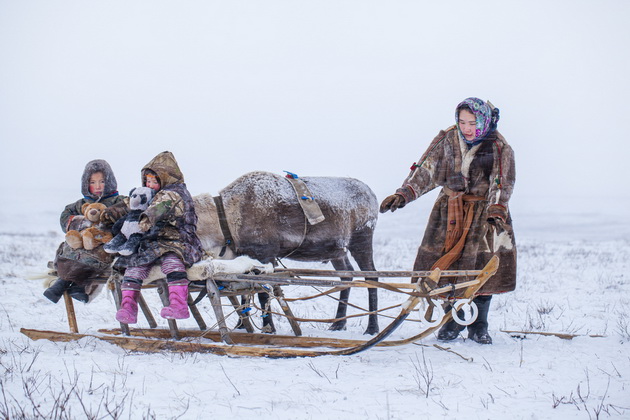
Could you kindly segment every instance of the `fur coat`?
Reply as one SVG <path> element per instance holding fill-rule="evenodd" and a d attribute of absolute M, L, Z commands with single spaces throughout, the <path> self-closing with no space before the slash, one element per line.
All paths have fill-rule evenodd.
<path fill-rule="evenodd" d="M 74 217 L 83 217 L 81 209 L 83 204 L 99 202 L 109 207 L 124 202 L 126 197 L 118 195 L 117 182 L 111 167 L 105 160 L 97 159 L 87 163 L 81 178 L 81 191 L 83 198 L 67 205 L 61 213 L 60 220 L 62 231 L 66 233 L 71 222 Z M 64 241 L 59 245 L 54 262 L 54 266 L 60 278 L 85 286 L 91 283 L 90 279 L 108 273 L 113 257 L 105 252 L 100 246 L 92 250 L 80 249 L 73 249 Z M 102 196 L 93 195 L 89 190 L 89 181 L 94 172 L 102 172 L 105 184 Z"/>
<path fill-rule="evenodd" d="M 473 220 L 461 256 L 448 269 L 453 270 L 482 269 L 493 255 L 497 254 L 501 261 L 498 271 L 484 286 L 479 294 L 495 294 L 514 290 L 516 285 L 516 246 L 508 204 L 515 182 L 515 167 L 513 151 L 501 134 L 497 131 L 492 132 L 478 145 L 470 147 L 461 139 L 455 126 L 439 133 L 420 160 L 414 164 L 410 173 L 397 193 L 403 195 L 408 203 L 438 187 L 443 187 L 432 209 L 421 245 L 418 250 L 413 270 L 428 270 L 444 253 L 447 227 L 448 193 L 461 192 L 479 197 L 479 201 L 474 201 Z M 488 223 L 489 215 L 498 215 L 506 222 Z"/>
<path fill-rule="evenodd" d="M 161 187 L 141 217 L 139 224 L 141 230 L 145 233 L 136 253 L 129 256 L 121 256 L 116 261 L 115 267 L 128 267 L 139 266 L 154 263 L 163 255 L 169 252 L 174 252 L 188 268 L 201 259 L 203 253 L 201 243 L 196 234 L 196 227 L 197 219 L 192 198 L 185 185 L 183 175 L 172 153 L 168 152 L 162 152 L 150 161 L 142 170 L 142 185 L 146 185 L 145 172 L 148 169 L 156 173 L 159 179 Z"/>

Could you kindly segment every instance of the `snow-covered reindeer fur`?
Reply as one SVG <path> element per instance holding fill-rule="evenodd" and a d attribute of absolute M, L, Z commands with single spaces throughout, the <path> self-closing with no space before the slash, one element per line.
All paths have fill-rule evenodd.
<path fill-rule="evenodd" d="M 330 261 L 336 270 L 354 270 L 348 256 L 348 250 L 362 270 L 374 270 L 372 239 L 378 216 L 378 202 L 370 188 L 360 181 L 351 178 L 311 177 L 301 178 L 308 187 L 325 217 L 325 221 L 309 226 L 294 190 L 287 179 L 279 175 L 263 172 L 251 172 L 240 177 L 220 192 L 229 228 L 238 254 L 248 256 L 266 264 L 282 258 L 304 261 Z M 238 256 L 228 249 L 224 256 L 218 257 L 226 242 L 220 227 L 216 206 L 212 196 L 207 193 L 194 197 L 196 213 L 198 217 L 197 232 L 205 251 L 215 258 L 230 259 Z M 349 289 L 342 290 L 336 318 L 343 318 L 346 314 Z M 365 334 L 376 334 L 379 329 L 376 314 L 371 314 Z M 377 311 L 377 289 L 369 289 L 369 311 Z M 340 330 L 345 329 L 346 319 L 334 323 L 329 329 Z M 262 305 L 266 302 L 267 296 L 260 296 Z"/>
<path fill-rule="evenodd" d="M 146 187 L 139 187 L 131 190 L 129 197 L 129 204 L 130 210 L 125 217 L 118 220 L 114 225 L 112 229 L 113 232 L 119 232 L 111 241 L 104 245 L 104 250 L 109 253 L 118 253 L 121 255 L 132 255 L 137 249 L 143 234 L 139 227 L 140 218 L 144 210 L 146 210 L 155 193 L 153 189 Z"/>

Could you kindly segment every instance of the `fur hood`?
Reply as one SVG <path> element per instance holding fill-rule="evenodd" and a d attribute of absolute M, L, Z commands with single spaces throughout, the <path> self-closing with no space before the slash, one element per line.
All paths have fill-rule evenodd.
<path fill-rule="evenodd" d="M 141 172 L 142 174 L 141 185 L 146 185 L 146 169 L 151 170 L 157 174 L 162 189 L 173 184 L 180 184 L 184 183 L 184 177 L 173 154 L 168 151 L 164 151 L 156 156 L 147 164 L 143 167 Z"/>
<path fill-rule="evenodd" d="M 106 160 L 99 159 L 90 161 L 86 165 L 81 180 L 81 192 L 84 197 L 97 201 L 117 193 L 117 182 L 112 169 Z M 89 187 L 90 177 L 96 172 L 102 172 L 105 180 L 105 187 L 102 196 L 97 196 L 89 192 Z"/>

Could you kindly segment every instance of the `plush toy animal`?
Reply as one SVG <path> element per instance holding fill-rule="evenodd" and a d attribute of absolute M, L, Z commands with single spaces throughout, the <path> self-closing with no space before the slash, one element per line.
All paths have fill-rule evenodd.
<path fill-rule="evenodd" d="M 83 216 L 74 216 L 70 222 L 65 238 L 68 245 L 74 249 L 84 248 L 88 250 L 92 250 L 104 243 L 112 239 L 112 235 L 109 231 L 103 230 L 99 226 L 101 212 L 107 207 L 101 203 L 85 203 L 82 207 L 82 212 Z"/>
<path fill-rule="evenodd" d="M 139 187 L 131 190 L 129 197 L 129 204 L 130 210 L 125 217 L 118 220 L 111 229 L 115 232 L 119 232 L 113 239 L 104 246 L 104 250 L 109 253 L 118 253 L 125 256 L 135 253 L 141 240 L 143 233 L 139 227 L 140 218 L 144 210 L 146 210 L 155 193 L 153 189 L 146 187 Z"/>

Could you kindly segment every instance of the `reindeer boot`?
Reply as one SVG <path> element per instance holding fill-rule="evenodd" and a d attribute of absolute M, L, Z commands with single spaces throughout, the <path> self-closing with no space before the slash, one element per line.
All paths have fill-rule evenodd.
<path fill-rule="evenodd" d="M 169 293 L 169 299 L 170 305 L 162 309 L 160 314 L 162 318 L 169 319 L 186 319 L 190 317 L 188 306 L 188 284 L 168 285 Z"/>
<path fill-rule="evenodd" d="M 122 297 L 120 309 L 116 312 L 116 319 L 120 322 L 126 324 L 133 324 L 137 323 L 137 318 L 138 308 L 137 299 L 140 292 L 137 290 L 122 290 Z"/>
<path fill-rule="evenodd" d="M 77 283 L 72 283 L 68 290 L 69 295 L 74 299 L 83 303 L 87 303 L 89 302 L 89 298 L 88 294 L 87 294 L 84 286 L 76 284 Z"/>
<path fill-rule="evenodd" d="M 487 319 L 492 295 L 483 295 L 477 297 L 473 300 L 477 306 L 478 310 L 478 315 L 476 320 L 472 324 L 468 326 L 468 338 L 480 344 L 492 344 L 492 339 L 488 332 L 488 323 Z"/>
<path fill-rule="evenodd" d="M 455 340 L 459 336 L 460 332 L 464 330 L 466 326 L 462 326 L 452 319 L 451 319 L 441 327 L 437 335 L 437 339 L 441 341 L 450 341 Z M 460 318 L 463 318 L 465 315 L 464 311 L 460 309 L 457 313 Z M 451 310 L 451 306 L 446 309 L 447 312 Z"/>
<path fill-rule="evenodd" d="M 54 303 L 57 303 L 63 295 L 65 291 L 71 287 L 72 283 L 59 278 L 49 287 L 43 292 L 44 296 Z"/>

